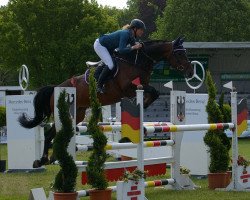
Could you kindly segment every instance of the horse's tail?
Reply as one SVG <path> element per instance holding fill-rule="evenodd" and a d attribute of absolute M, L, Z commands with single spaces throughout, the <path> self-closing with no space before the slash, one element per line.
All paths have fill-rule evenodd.
<path fill-rule="evenodd" d="M 35 110 L 34 114 L 34 118 L 30 118 L 24 113 L 20 116 L 18 120 L 21 126 L 25 127 L 26 128 L 33 128 L 40 124 L 46 117 L 49 118 L 51 114 L 50 103 L 50 98 L 54 91 L 54 86 L 45 86 L 38 91 L 34 98 L 34 110 Z"/>

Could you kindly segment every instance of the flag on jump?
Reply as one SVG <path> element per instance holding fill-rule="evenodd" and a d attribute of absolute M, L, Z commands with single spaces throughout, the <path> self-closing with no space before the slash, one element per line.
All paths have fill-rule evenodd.
<path fill-rule="evenodd" d="M 128 98 L 124 98 L 121 102 L 121 131 L 122 139 L 128 139 L 132 142 L 135 143 L 139 143 L 140 139 L 140 106 L 138 105 L 133 104 Z"/>
<path fill-rule="evenodd" d="M 248 112 L 247 105 L 247 101 L 246 99 L 242 99 L 238 105 L 237 110 L 237 135 L 240 136 L 243 132 L 244 131 L 247 129 L 247 120 Z"/>

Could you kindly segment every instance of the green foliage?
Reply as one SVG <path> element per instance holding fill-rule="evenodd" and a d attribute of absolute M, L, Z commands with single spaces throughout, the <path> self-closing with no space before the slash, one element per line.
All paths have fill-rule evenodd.
<path fill-rule="evenodd" d="M 17 24 L 16 25 L 13 21 L 13 14 L 11 13 L 9 8 L 5 7 L 1 7 L 0 10 L 0 45 L 0 85 L 16 85 L 18 82 L 18 78 L 17 80 L 18 75 L 17 70 L 23 62 L 24 61 L 21 53 L 23 48 L 21 44 L 19 43 L 20 41 L 20 29 Z"/>
<path fill-rule="evenodd" d="M 6 126 L 6 108 L 1 106 L 0 107 L 0 127 L 5 126 Z"/>
<path fill-rule="evenodd" d="M 137 168 L 135 170 L 131 172 L 126 170 L 125 171 L 122 178 L 125 181 L 123 182 L 128 182 L 130 180 L 135 181 L 139 181 L 141 179 L 146 179 L 147 177 L 147 173 L 149 172 L 142 171 Z"/>
<path fill-rule="evenodd" d="M 58 160 L 61 168 L 55 178 L 54 189 L 58 192 L 74 192 L 75 190 L 77 174 L 78 170 L 76 166 L 72 156 L 67 152 L 68 145 L 71 139 L 74 135 L 74 130 L 72 126 L 72 120 L 70 116 L 68 103 L 65 101 L 66 95 L 65 89 L 60 95 L 58 100 L 58 104 L 57 106 L 59 110 L 59 115 L 60 121 L 62 125 L 62 129 L 56 134 L 53 145 L 53 150 L 55 158 Z"/>
<path fill-rule="evenodd" d="M 210 164 L 209 169 L 211 173 L 222 172 L 226 172 L 228 168 L 230 160 L 229 153 L 229 151 L 231 147 L 230 141 L 227 137 L 223 130 L 209 130 L 204 137 L 204 141 L 207 146 L 209 147 L 210 157 Z M 222 113 L 220 109 L 220 106 L 217 104 L 215 99 L 216 95 L 216 88 L 211 75 L 209 71 L 207 73 L 206 80 L 206 84 L 209 96 L 208 101 L 206 108 L 206 110 L 208 114 L 208 123 L 221 123 L 224 121 Z"/>
<path fill-rule="evenodd" d="M 147 28 L 142 38 L 144 40 L 148 39 L 149 35 L 151 35 L 152 32 L 156 31 L 156 19 L 160 16 L 162 16 L 163 11 L 166 5 L 166 0 L 150 0 L 146 1 L 134 0 L 128 0 L 127 2 L 128 8 L 121 11 L 122 12 L 119 16 L 118 20 L 120 25 L 130 24 L 131 19 L 136 18 L 143 20 Z"/>
<path fill-rule="evenodd" d="M 0 67 L 7 70 L 11 69 L 11 74 L 15 72 L 24 63 L 29 67 L 30 73 L 30 82 L 31 88 L 36 88 L 44 85 L 53 84 L 58 84 L 71 76 L 78 74 L 82 74 L 86 68 L 84 63 L 88 60 L 98 59 L 93 49 L 93 44 L 96 38 L 103 34 L 118 29 L 117 19 L 109 14 L 108 11 L 99 6 L 95 1 L 79 0 L 57 0 L 49 1 L 27 0 L 10 0 L 8 6 L 0 8 L 0 44 Z"/>
<path fill-rule="evenodd" d="M 228 104 L 223 104 L 223 108 L 222 115 L 223 113 L 224 122 L 231 122 L 232 121 L 231 118 L 231 106 Z"/>
<path fill-rule="evenodd" d="M 105 189 L 108 187 L 108 183 L 106 178 L 105 175 L 104 168 L 104 164 L 108 156 L 106 153 L 105 147 L 107 143 L 107 139 L 106 137 L 100 129 L 98 125 L 98 121 L 101 117 L 101 105 L 97 97 L 96 86 L 96 82 L 94 78 L 94 70 L 92 69 L 90 70 L 89 83 L 90 105 L 92 112 L 88 126 L 88 132 L 92 134 L 91 135 L 93 139 L 93 151 L 89 159 L 87 168 L 86 169 L 88 180 L 88 182 L 93 188 L 101 190 Z"/>
<path fill-rule="evenodd" d="M 219 107 L 223 116 L 223 122 L 231 122 L 231 108 L 229 104 L 225 104 L 224 101 L 224 93 L 221 93 L 221 95 L 219 101 Z"/>
<path fill-rule="evenodd" d="M 250 23 L 250 4 L 248 0 L 219 0 L 215 1 L 195 0 L 169 0 L 162 16 L 157 19 L 157 31 L 151 36 L 155 39 L 173 39 L 180 35 L 184 35 L 188 41 L 227 41 L 249 41 Z"/>

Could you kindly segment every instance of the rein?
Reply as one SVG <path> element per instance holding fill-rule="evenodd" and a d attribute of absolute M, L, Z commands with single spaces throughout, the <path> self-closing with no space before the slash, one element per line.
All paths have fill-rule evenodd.
<path fill-rule="evenodd" d="M 147 57 L 147 58 L 153 62 L 154 65 L 157 61 L 147 54 L 146 53 L 145 51 L 142 51 L 143 55 Z M 138 50 L 137 49 L 137 51 L 138 51 Z"/>
<path fill-rule="evenodd" d="M 117 59 L 123 62 L 125 62 L 129 64 L 134 64 L 132 65 L 136 66 L 139 52 L 139 50 L 136 51 L 135 59 L 133 63 L 128 61 L 128 60 L 125 59 L 117 56 L 115 56 L 115 59 Z M 145 51 L 141 51 L 144 56 L 150 60 L 153 64 L 156 63 L 156 60 L 155 60 L 147 54 L 146 55 Z"/>

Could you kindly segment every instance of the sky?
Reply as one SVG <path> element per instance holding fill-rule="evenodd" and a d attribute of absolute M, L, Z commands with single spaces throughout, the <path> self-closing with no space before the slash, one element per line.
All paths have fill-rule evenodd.
<path fill-rule="evenodd" d="M 113 7 L 122 8 L 126 7 L 126 4 L 127 0 L 97 0 L 98 4 L 106 6 L 104 5 L 107 5 Z M 0 0 L 0 5 L 6 5 L 8 1 L 9 0 Z"/>
<path fill-rule="evenodd" d="M 8 1 L 9 0 L 0 0 L 0 5 L 6 5 Z"/>

